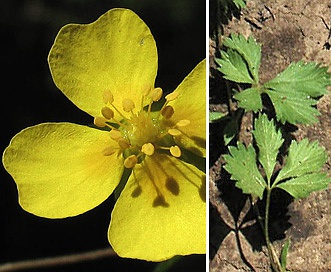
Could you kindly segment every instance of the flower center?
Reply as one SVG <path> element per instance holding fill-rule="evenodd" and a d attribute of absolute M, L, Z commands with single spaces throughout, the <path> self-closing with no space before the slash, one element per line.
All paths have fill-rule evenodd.
<path fill-rule="evenodd" d="M 110 91 L 103 92 L 103 100 L 106 106 L 101 109 L 101 116 L 94 119 L 94 124 L 99 127 L 110 127 L 110 138 L 118 143 L 118 148 L 111 147 L 104 149 L 104 155 L 111 155 L 117 152 L 122 153 L 124 158 L 124 166 L 127 168 L 133 168 L 137 163 L 141 163 L 146 156 L 152 156 L 157 150 L 167 150 L 173 157 L 181 157 L 181 149 L 175 144 L 173 140 L 171 144 L 165 144 L 164 138 L 168 136 L 171 138 L 181 135 L 180 128 L 189 124 L 189 120 L 181 120 L 174 125 L 173 122 L 164 122 L 164 120 L 170 120 L 174 113 L 173 107 L 168 105 L 169 101 L 175 100 L 178 96 L 178 92 L 172 92 L 165 97 L 166 101 L 159 112 L 152 112 L 151 109 L 153 102 L 159 101 L 162 96 L 163 92 L 161 88 L 155 88 L 142 97 L 141 108 L 137 113 L 134 112 L 135 104 L 131 99 L 123 99 L 122 104 L 122 111 L 113 104 L 114 98 Z M 128 113 L 132 113 L 130 117 L 126 117 Z"/>
<path fill-rule="evenodd" d="M 160 121 L 155 118 L 151 118 L 148 113 L 144 111 L 140 111 L 137 115 L 132 116 L 130 120 L 126 121 L 129 123 L 122 130 L 124 138 L 128 141 L 130 145 L 139 147 L 141 148 L 144 144 L 149 143 L 156 143 L 158 139 L 162 134 L 162 131 L 160 125 Z"/>

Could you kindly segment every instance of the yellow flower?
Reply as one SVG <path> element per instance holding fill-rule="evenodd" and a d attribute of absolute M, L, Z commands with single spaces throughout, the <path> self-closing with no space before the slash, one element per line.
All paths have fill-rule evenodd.
<path fill-rule="evenodd" d="M 97 206 L 110 196 L 120 182 L 124 169 L 131 169 L 131 173 L 113 209 L 108 235 L 111 246 L 120 256 L 155 261 L 165 260 L 175 255 L 184 255 L 196 253 L 205 253 L 205 173 L 186 161 L 187 154 L 205 156 L 205 61 L 201 62 L 172 93 L 168 94 L 160 111 L 152 111 L 153 103 L 161 99 L 163 89 L 154 87 L 157 68 L 157 51 L 154 39 L 145 23 L 132 11 L 124 9 L 113 9 L 104 14 L 95 22 L 87 25 L 71 24 L 64 26 L 58 34 L 49 55 L 49 65 L 55 84 L 73 103 L 94 118 L 95 128 L 69 123 L 45 123 L 24 129 L 13 138 L 3 155 L 3 164 L 17 184 L 20 204 L 29 213 L 48 218 L 62 218 L 81 214 Z"/>

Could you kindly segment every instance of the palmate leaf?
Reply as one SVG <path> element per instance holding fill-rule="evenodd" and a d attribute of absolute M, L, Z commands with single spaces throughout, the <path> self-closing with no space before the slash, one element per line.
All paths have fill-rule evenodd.
<path fill-rule="evenodd" d="M 306 63 L 299 61 L 300 62 L 290 64 L 289 67 L 265 84 L 266 92 L 269 96 L 275 108 L 277 119 L 283 123 L 288 122 L 293 124 L 298 123 L 309 124 L 317 121 L 317 117 L 319 113 L 316 108 L 312 107 L 317 103 L 317 98 L 322 95 L 327 93 L 327 86 L 331 85 L 330 74 L 327 73 L 327 67 L 322 67 L 314 62 Z"/>
<path fill-rule="evenodd" d="M 252 194 L 262 199 L 264 191 L 266 187 L 266 183 L 262 176 L 257 167 L 256 160 L 256 153 L 252 145 L 251 145 L 246 148 L 243 144 L 239 143 L 238 147 L 230 146 L 229 149 L 230 155 L 223 155 L 226 162 L 224 169 L 231 174 L 231 179 L 237 181 L 236 186 L 241 189 L 243 193 Z"/>
<path fill-rule="evenodd" d="M 277 131 L 273 121 L 269 121 L 265 114 L 259 116 L 255 121 L 255 129 L 253 133 L 255 140 L 259 149 L 259 154 L 258 158 L 265 171 L 269 183 L 276 164 L 276 160 L 278 153 L 279 149 L 283 142 L 281 131 Z"/>
<path fill-rule="evenodd" d="M 216 62 L 220 65 L 219 71 L 221 71 L 226 79 L 240 83 L 258 84 L 259 79 L 258 75 L 261 58 L 261 48 L 259 44 L 257 44 L 253 37 L 249 37 L 246 41 L 246 38 L 242 35 L 231 34 L 231 38 L 225 38 L 223 44 L 227 48 L 226 52 L 221 50 L 221 58 L 219 59 L 216 58 Z"/>
<path fill-rule="evenodd" d="M 231 174 L 231 179 L 237 181 L 235 185 L 245 193 L 252 194 L 262 198 L 265 188 L 279 188 L 284 190 L 296 198 L 305 197 L 313 191 L 320 190 L 326 188 L 330 180 L 325 173 L 322 172 L 322 168 L 327 159 L 327 155 L 323 147 L 319 146 L 317 141 L 309 142 L 306 138 L 300 142 L 292 141 L 288 151 L 288 155 L 284 159 L 284 165 L 275 178 L 274 170 L 279 152 L 284 140 L 280 131 L 277 131 L 276 127 L 273 121 L 268 119 L 266 115 L 262 114 L 254 122 L 255 128 L 253 132 L 254 137 L 258 151 L 250 144 L 247 148 L 239 142 L 238 147 L 230 146 L 228 155 L 223 155 L 226 162 L 224 169 Z M 267 183 L 264 179 L 257 165 L 257 159 L 261 164 L 267 177 Z"/>

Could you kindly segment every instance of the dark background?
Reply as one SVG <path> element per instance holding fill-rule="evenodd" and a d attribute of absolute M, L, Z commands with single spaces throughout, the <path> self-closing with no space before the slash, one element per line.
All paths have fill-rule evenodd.
<path fill-rule="evenodd" d="M 142 1 L 132 0 L 112 1 L 70 0 L 0 0 L 0 41 L 1 51 L 0 55 L 1 75 L 1 109 L 0 153 L 4 150 L 13 136 L 25 127 L 44 122 L 54 122 L 67 121 L 80 124 L 92 123 L 92 118 L 74 106 L 54 85 L 47 65 L 47 56 L 57 33 L 62 26 L 68 23 L 90 23 L 111 8 L 118 7 L 130 8 L 140 16 L 150 28 L 156 40 L 159 56 L 159 67 L 156 85 L 161 87 L 166 91 L 172 91 L 205 55 L 206 41 L 205 34 L 206 14 L 205 1 L 197 0 L 182 0 L 178 1 L 168 0 L 146 0 Z M 22 210 L 18 204 L 16 186 L 13 180 L 1 165 L 0 192 L 0 263 L 82 252 L 109 247 L 107 233 L 113 201 L 111 197 L 98 207 L 80 216 L 58 220 L 53 220 L 36 217 Z M 115 257 L 77 265 L 47 269 L 47 271 L 106 271 L 152 271 L 156 264 L 137 260 L 121 259 Z M 177 270 L 171 271 L 205 271 L 205 256 L 189 256 L 179 262 Z"/>

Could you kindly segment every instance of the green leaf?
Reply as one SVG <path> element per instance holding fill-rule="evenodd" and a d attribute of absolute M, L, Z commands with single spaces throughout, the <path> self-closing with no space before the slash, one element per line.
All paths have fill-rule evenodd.
<path fill-rule="evenodd" d="M 304 198 L 308 196 L 311 192 L 324 189 L 328 187 L 328 183 L 330 182 L 330 178 L 328 177 L 326 173 L 320 172 L 318 173 L 312 173 L 301 176 L 294 178 L 282 183 L 279 183 L 276 187 L 280 188 L 286 191 L 290 194 L 295 198 Z"/>
<path fill-rule="evenodd" d="M 231 174 L 231 179 L 237 181 L 236 186 L 241 189 L 243 193 L 252 194 L 262 199 L 266 184 L 262 176 L 257 167 L 256 160 L 256 154 L 254 149 L 251 145 L 246 148 L 242 143 L 238 143 L 238 147 L 230 146 L 229 149 L 230 155 L 223 155 L 226 162 L 224 169 Z"/>
<path fill-rule="evenodd" d="M 330 74 L 327 73 L 327 67 L 322 67 L 318 64 L 314 62 L 306 63 L 299 61 L 300 62 L 290 64 L 286 69 L 264 85 L 267 90 L 265 91 L 270 97 L 276 111 L 277 119 L 283 123 L 287 122 L 292 123 L 300 123 L 309 124 L 317 121 L 316 116 L 320 114 L 318 112 L 313 106 L 317 103 L 316 99 L 320 96 L 327 93 L 327 86 L 331 85 Z"/>
<path fill-rule="evenodd" d="M 261 60 L 261 47 L 255 40 L 251 35 L 247 40 L 246 40 L 244 36 L 240 34 L 239 35 L 233 34 L 232 33 L 230 38 L 228 38 L 224 39 L 224 41 L 223 45 L 230 49 L 231 49 L 239 53 L 245 62 L 247 63 L 250 73 L 255 84 L 258 84 L 259 80 L 258 71 L 259 73 L 259 68 Z"/>
<path fill-rule="evenodd" d="M 239 53 L 233 50 L 229 49 L 228 48 L 227 52 L 223 51 L 221 53 L 221 58 L 219 59 L 216 58 L 216 62 L 221 66 L 217 69 L 224 74 L 224 78 L 235 82 L 242 83 L 247 83 L 252 84 L 254 81 L 251 77 L 247 66 L 245 62 Z"/>
<path fill-rule="evenodd" d="M 235 99 L 239 101 L 238 106 L 245 109 L 247 111 L 251 111 L 256 112 L 262 109 L 263 106 L 259 88 L 249 88 L 245 90 L 237 93 L 234 96 Z"/>
<path fill-rule="evenodd" d="M 284 124 L 284 123 L 288 122 L 292 124 L 302 123 L 303 124 L 310 124 L 316 122 L 317 120 L 316 116 L 320 115 L 319 111 L 312 106 L 315 106 L 317 102 L 316 100 L 312 99 L 306 95 L 301 93 L 295 93 L 290 90 L 267 90 L 266 92 L 269 96 L 272 102 L 275 109 L 276 115 L 277 120 Z"/>
<path fill-rule="evenodd" d="M 309 142 L 306 138 L 299 143 L 292 141 L 291 146 L 290 144 L 288 155 L 285 160 L 285 165 L 276 178 L 273 186 L 285 190 L 295 198 L 300 198 L 307 197 L 312 192 L 318 190 L 325 189 L 330 181 L 331 181 L 325 173 L 321 172 L 323 166 L 327 160 L 327 156 L 325 150 L 319 146 L 317 141 L 313 142 Z"/>
<path fill-rule="evenodd" d="M 221 119 L 226 116 L 226 114 L 221 112 L 209 112 L 209 122 L 212 122 L 217 121 Z"/>
<path fill-rule="evenodd" d="M 281 131 L 277 131 L 273 121 L 269 121 L 266 115 L 264 114 L 258 117 L 255 121 L 255 128 L 253 132 L 254 137 L 257 145 L 259 149 L 259 160 L 263 167 L 265 171 L 269 183 L 276 164 L 276 160 L 278 153 L 279 149 L 283 142 Z"/>
<path fill-rule="evenodd" d="M 246 6 L 246 4 L 244 0 L 233 0 L 234 3 L 238 9 L 241 8 L 245 8 Z"/>
<path fill-rule="evenodd" d="M 292 142 L 289 148 L 288 155 L 285 159 L 285 165 L 276 178 L 275 183 L 277 183 L 282 180 L 303 175 L 314 172 L 317 172 L 321 170 L 327 159 L 327 155 L 323 147 L 319 146 L 317 141 L 309 142 L 308 139 L 304 139 L 300 142 L 292 141 Z"/>
<path fill-rule="evenodd" d="M 224 144 L 227 145 L 236 137 L 239 132 L 239 129 L 238 124 L 236 119 L 233 118 L 225 125 L 223 133 L 224 134 L 223 136 Z"/>
<path fill-rule="evenodd" d="M 281 265 L 284 271 L 286 271 L 287 262 L 288 248 L 289 250 L 290 241 L 288 238 L 285 242 L 285 243 L 281 251 L 281 254 L 280 259 Z"/>
<path fill-rule="evenodd" d="M 327 72 L 328 67 L 322 67 L 318 64 L 314 62 L 304 63 L 304 61 L 300 61 L 295 63 L 291 63 L 285 70 L 276 76 L 276 77 L 265 84 L 265 87 L 270 88 L 276 90 L 281 90 L 286 91 L 291 90 L 297 93 L 303 93 L 311 97 L 317 97 L 327 93 L 326 87 L 331 84 L 330 76 Z"/>

